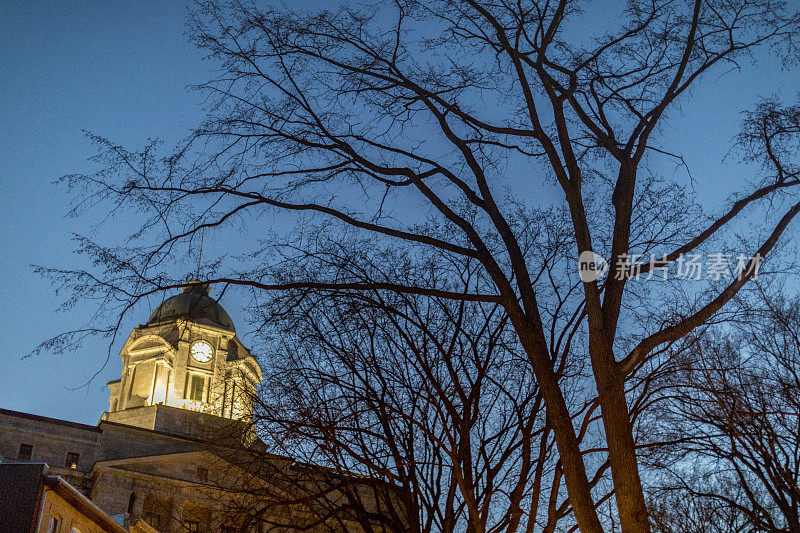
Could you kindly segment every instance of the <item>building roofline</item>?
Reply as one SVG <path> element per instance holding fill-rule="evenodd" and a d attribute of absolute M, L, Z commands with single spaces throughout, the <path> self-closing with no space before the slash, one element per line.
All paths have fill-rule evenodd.
<path fill-rule="evenodd" d="M 102 432 L 98 425 L 90 425 L 77 422 L 54 418 L 23 412 L 0 408 L 0 414 L 20 418 L 57 424 L 84 430 L 96 432 Z"/>
<path fill-rule="evenodd" d="M 124 423 L 106 420 L 102 418 L 98 421 L 97 425 L 91 425 L 24 412 L 0 408 L 0 414 L 23 419 L 60 425 L 93 432 L 94 433 L 103 433 L 103 426 L 111 426 L 116 427 L 122 430 L 154 434 L 174 440 L 209 445 L 209 441 L 201 437 L 173 433 L 166 431 L 146 428 Z M 184 411 L 177 407 L 158 404 L 157 406 L 144 406 L 149 407 L 164 408 L 180 411 Z M 280 457 L 277 453 L 275 457 Z M 206 414 L 206 416 L 215 416 Z"/>
<path fill-rule="evenodd" d="M 193 436 L 173 433 L 161 430 L 157 430 L 118 422 L 101 419 L 98 423 L 98 427 L 102 432 L 102 426 L 110 426 L 134 432 L 143 432 L 157 435 L 175 440 L 192 442 L 198 444 L 203 444 L 208 445 L 208 441 L 202 438 Z"/>

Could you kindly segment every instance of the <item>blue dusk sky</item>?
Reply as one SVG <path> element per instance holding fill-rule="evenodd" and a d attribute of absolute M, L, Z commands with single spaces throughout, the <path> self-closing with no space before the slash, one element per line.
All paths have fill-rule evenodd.
<path fill-rule="evenodd" d="M 78 306 L 66 312 L 56 312 L 64 298 L 50 282 L 34 274 L 32 265 L 85 268 L 84 258 L 75 254 L 72 234 L 83 234 L 103 243 L 119 243 L 136 221 L 123 219 L 112 225 L 98 225 L 98 217 L 68 218 L 70 199 L 63 187 L 52 182 L 64 174 L 88 172 L 96 167 L 88 160 L 96 152 L 82 132 L 90 131 L 132 148 L 140 147 L 149 137 L 160 137 L 169 145 L 179 142 L 203 117 L 203 95 L 188 89 L 189 85 L 207 80 L 212 68 L 185 36 L 187 7 L 183 2 L 141 1 L 131 2 L 5 2 L 0 10 L 0 208 L 0 347 L 0 407 L 93 424 L 108 407 L 107 381 L 120 377 L 119 350 L 125 338 L 118 339 L 110 349 L 105 341 L 87 342 L 79 352 L 58 356 L 46 353 L 24 358 L 42 340 L 91 322 L 91 306 Z M 797 72 L 782 70 L 773 59 L 757 57 L 755 67 L 725 74 L 717 72 L 699 86 L 670 117 L 662 135 L 662 145 L 683 154 L 696 179 L 695 193 L 721 203 L 740 179 L 735 160 L 720 164 L 730 149 L 744 109 L 750 108 L 763 96 L 777 95 L 792 101 L 800 88 Z M 247 345 L 247 324 L 241 295 L 226 295 L 223 302 Z M 148 317 L 150 309 L 143 308 L 122 325 L 123 336 Z M 613 22 L 613 17 L 596 17 L 593 23 Z"/>
<path fill-rule="evenodd" d="M 0 407 L 94 424 L 108 407 L 106 382 L 119 377 L 121 364 L 118 353 L 124 338 L 115 344 L 108 364 L 104 364 L 108 353 L 106 341 L 88 342 L 76 353 L 60 356 L 48 354 L 22 359 L 38 343 L 62 331 L 86 325 L 93 311 L 88 305 L 59 314 L 55 309 L 63 299 L 49 281 L 34 274 L 31 265 L 82 266 L 82 258 L 75 255 L 72 234 L 79 233 L 103 242 L 119 242 L 111 227 L 96 227 L 97 220 L 67 217 L 70 199 L 63 187 L 52 182 L 63 174 L 91 171 L 94 167 L 88 160 L 95 152 L 83 133 L 88 130 L 131 146 L 141 146 L 148 137 L 161 137 L 168 143 L 178 142 L 202 117 L 202 96 L 186 87 L 208 78 L 209 66 L 185 37 L 187 8 L 182 2 L 6 2 L 0 12 L 0 34 L 3 40 L 0 56 L 0 178 L 2 208 L 2 251 L 0 267 L 2 274 L 2 338 L 6 339 L 0 359 Z M 123 325 L 124 335 L 148 316 L 136 316 Z M 226 306 L 237 324 L 244 322 L 235 304 Z"/>

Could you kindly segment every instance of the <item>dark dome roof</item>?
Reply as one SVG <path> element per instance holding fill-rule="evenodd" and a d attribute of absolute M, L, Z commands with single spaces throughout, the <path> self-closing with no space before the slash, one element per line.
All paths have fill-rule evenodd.
<path fill-rule="evenodd" d="M 202 324 L 218 327 L 235 332 L 235 328 L 232 319 L 220 304 L 208 295 L 208 285 L 197 282 L 189 282 L 183 289 L 183 293 L 172 296 L 159 305 L 146 324 L 149 325 L 174 320 L 179 318 Z"/>

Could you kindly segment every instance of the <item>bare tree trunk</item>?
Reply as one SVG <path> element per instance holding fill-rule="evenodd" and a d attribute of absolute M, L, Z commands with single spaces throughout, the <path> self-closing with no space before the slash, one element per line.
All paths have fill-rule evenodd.
<path fill-rule="evenodd" d="M 603 426 L 605 430 L 612 476 L 621 526 L 624 532 L 650 532 L 650 527 L 645 499 L 641 483 L 631 421 L 624 389 L 624 385 L 617 372 L 612 371 L 605 374 L 599 369 L 599 365 L 594 365 L 602 414 Z"/>
<path fill-rule="evenodd" d="M 595 509 L 581 449 L 576 435 L 571 416 L 555 374 L 547 356 L 548 350 L 538 342 L 539 333 L 544 334 L 540 326 L 534 334 L 533 328 L 515 324 L 515 328 L 520 334 L 520 339 L 528 354 L 544 398 L 548 424 L 552 429 L 561 461 L 570 502 L 580 530 L 585 533 L 602 533 L 603 530 Z"/>

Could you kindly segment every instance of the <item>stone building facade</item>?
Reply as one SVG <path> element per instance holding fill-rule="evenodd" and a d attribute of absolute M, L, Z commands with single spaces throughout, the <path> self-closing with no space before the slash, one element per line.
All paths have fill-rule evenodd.
<path fill-rule="evenodd" d="M 206 285 L 190 281 L 181 293 L 164 300 L 146 323 L 135 328 L 121 349 L 122 377 L 110 383 L 109 409 L 95 426 L 0 409 L 0 455 L 3 462 L 40 462 L 49 465 L 49 474 L 63 478 L 124 527 L 142 520 L 159 532 L 193 532 L 288 531 L 290 524 L 318 524 L 309 530 L 350 530 L 341 518 L 334 526 L 322 520 L 307 520 L 314 513 L 312 504 L 284 509 L 272 506 L 266 511 L 250 513 L 264 503 L 265 496 L 292 493 L 290 479 L 295 471 L 308 472 L 308 464 L 299 469 L 289 458 L 269 454 L 247 424 L 253 409 L 253 395 L 263 376 L 256 360 L 238 338 L 232 321 L 220 304 L 210 296 Z M 250 468 L 231 458 L 244 455 L 243 450 L 260 460 L 259 468 Z M 266 520 L 268 514 L 285 514 L 284 520 Z"/>

